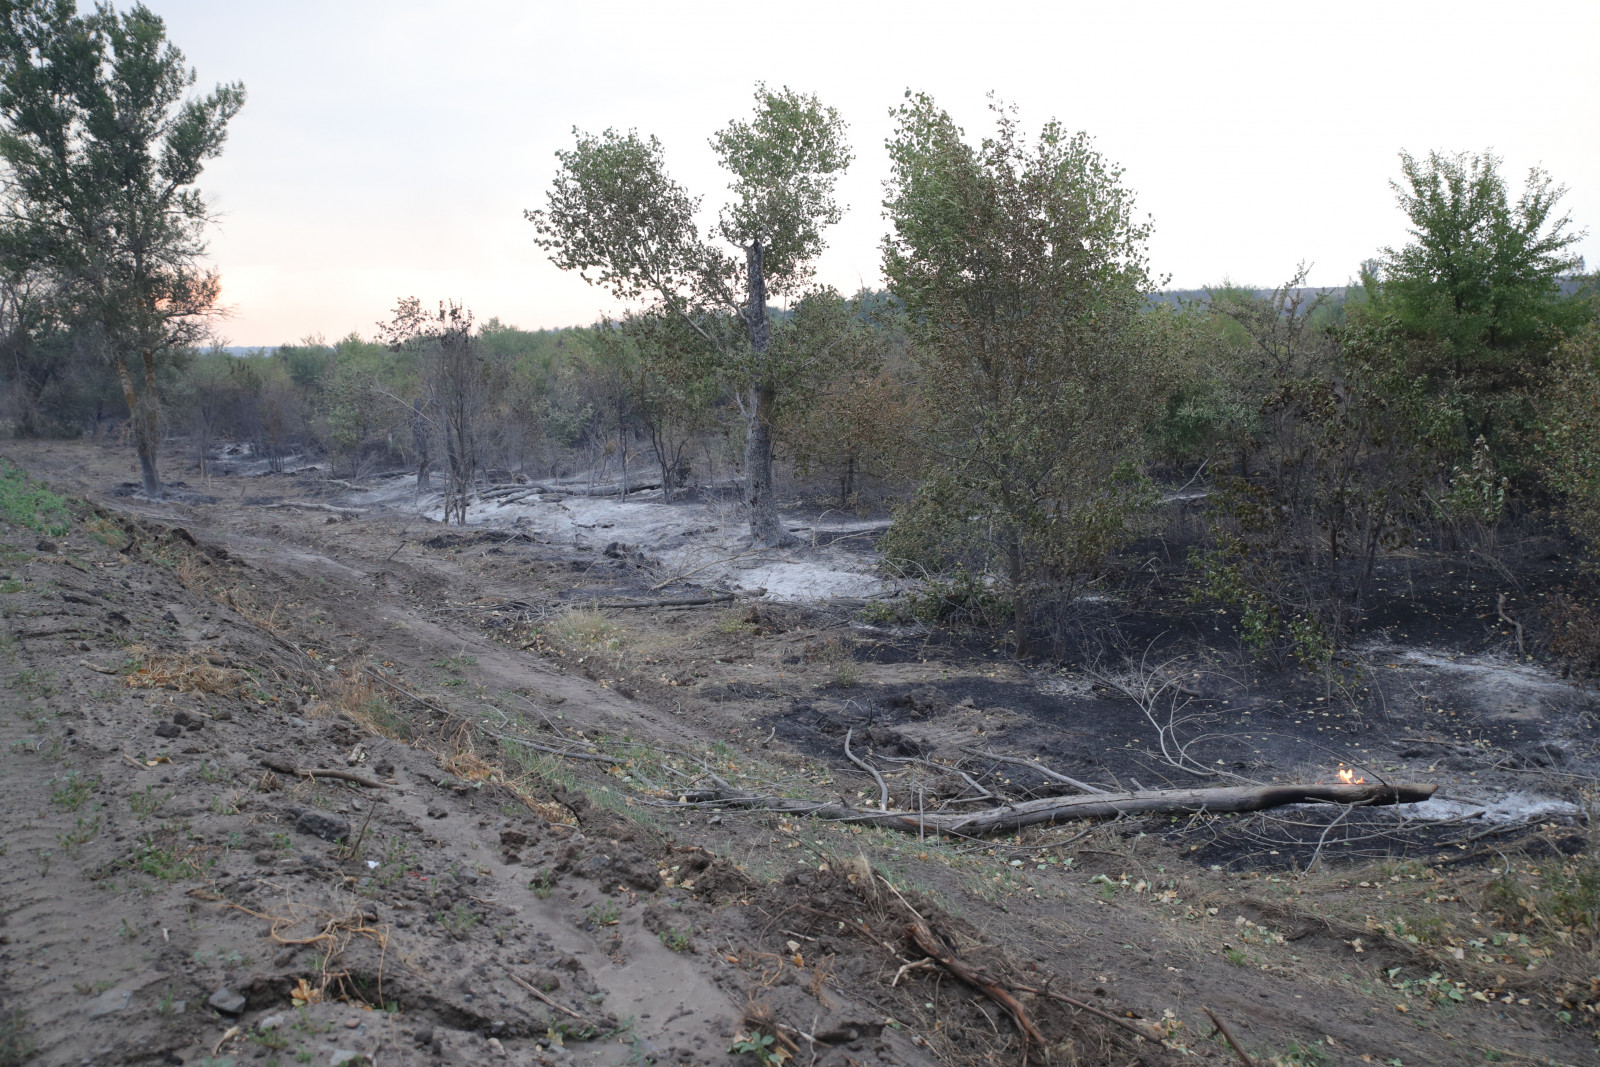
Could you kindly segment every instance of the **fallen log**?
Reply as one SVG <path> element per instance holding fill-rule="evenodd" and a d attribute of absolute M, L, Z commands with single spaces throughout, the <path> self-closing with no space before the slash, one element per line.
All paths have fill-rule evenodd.
<path fill-rule="evenodd" d="M 311 768 L 300 768 L 291 761 L 278 757 L 264 756 L 259 759 L 260 764 L 274 771 L 296 777 L 309 777 L 334 779 L 348 782 L 370 788 L 379 789 L 386 788 L 385 783 L 352 772 L 335 769 Z"/>
<path fill-rule="evenodd" d="M 871 811 L 840 804 L 734 792 L 726 789 L 696 791 L 696 799 L 679 803 L 700 807 L 715 806 L 791 813 L 839 821 L 860 822 L 908 831 L 973 836 L 1060 821 L 1142 815 L 1251 812 L 1300 803 L 1331 803 L 1345 805 L 1383 805 L 1421 802 L 1432 796 L 1438 785 L 1373 783 L 1350 785 L 1283 785 L 1137 791 L 1066 797 L 1047 797 L 968 812 Z"/>
<path fill-rule="evenodd" d="M 624 601 L 601 601 L 594 604 L 597 609 L 620 609 L 675 608 L 701 606 L 732 602 L 741 599 L 760 598 L 766 594 L 765 587 L 756 589 L 688 597 Z"/>
<path fill-rule="evenodd" d="M 304 502 L 289 501 L 259 505 L 263 510 L 282 509 L 292 509 L 316 511 L 336 514 L 344 516 L 359 516 L 367 513 L 362 509 L 340 507 L 314 502 Z"/>

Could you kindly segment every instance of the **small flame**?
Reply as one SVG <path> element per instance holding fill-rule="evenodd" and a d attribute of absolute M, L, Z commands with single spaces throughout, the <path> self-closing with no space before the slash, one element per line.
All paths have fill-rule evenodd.
<path fill-rule="evenodd" d="M 1360 778 L 1354 777 L 1353 771 L 1345 768 L 1341 765 L 1337 773 L 1340 780 L 1343 784 L 1351 785 L 1356 784 L 1364 784 L 1365 780 L 1364 777 Z"/>

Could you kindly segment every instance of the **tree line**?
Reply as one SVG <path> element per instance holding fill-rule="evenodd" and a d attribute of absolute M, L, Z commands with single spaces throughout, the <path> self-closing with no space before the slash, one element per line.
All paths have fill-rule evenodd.
<path fill-rule="evenodd" d="M 526 332 L 458 305 L 402 297 L 369 339 L 310 340 L 243 357 L 205 346 L 219 281 L 203 260 L 208 210 L 196 183 L 245 99 L 239 84 L 193 95 L 195 77 L 148 8 L 77 10 L 70 0 L 0 1 L 0 157 L 6 173 L 0 241 L 0 366 L 8 424 L 19 434 L 98 432 L 113 417 L 139 457 L 145 494 L 161 494 L 158 448 L 178 435 L 202 465 L 220 440 L 250 441 L 269 462 L 309 452 L 343 476 L 406 468 L 458 523 L 486 480 L 586 470 L 674 494 L 718 478 L 739 489 L 755 546 L 786 543 L 777 503 L 798 488 L 842 506 L 891 505 L 894 523 L 879 545 L 885 565 L 917 579 L 916 611 L 1005 629 L 1021 653 L 1105 576 L 1126 544 L 1154 533 L 1178 485 L 1205 499 L 1188 564 L 1195 593 L 1236 611 L 1248 642 L 1276 660 L 1323 667 L 1367 614 L 1380 559 L 1405 546 L 1487 544 L 1509 516 L 1542 516 L 1591 549 L 1600 537 L 1600 308 L 1553 178 L 1535 168 L 1514 191 L 1494 154 L 1401 153 L 1393 189 L 1410 237 L 1375 254 L 1340 291 L 1312 291 L 1303 266 L 1272 291 L 1222 284 L 1189 298 L 1162 296 L 1132 188 L 1089 136 L 1052 121 L 1030 135 L 1011 108 L 992 102 L 988 132 L 970 137 L 929 95 L 909 92 L 893 112 L 881 261 L 886 290 L 845 295 L 817 283 L 813 267 L 842 211 L 834 187 L 855 157 L 845 120 L 815 94 L 757 85 L 751 109 L 712 137 L 729 189 L 716 211 L 670 175 L 665 144 L 631 129 L 576 133 L 526 222 L 550 260 L 621 299 L 628 312 L 583 328 Z M 1574 600 L 1570 628 L 1600 630 L 1593 610 Z"/>

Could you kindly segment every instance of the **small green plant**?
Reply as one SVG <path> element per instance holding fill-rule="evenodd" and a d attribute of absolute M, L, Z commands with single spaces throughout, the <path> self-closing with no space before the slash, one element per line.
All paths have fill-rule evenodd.
<path fill-rule="evenodd" d="M 201 778 L 207 782 L 213 784 L 232 781 L 232 772 L 228 769 L 212 765 L 207 761 L 203 761 L 198 772 Z"/>
<path fill-rule="evenodd" d="M 555 878 L 549 871 L 538 873 L 529 883 L 529 888 L 538 899 L 549 899 L 553 893 L 555 885 Z"/>
<path fill-rule="evenodd" d="M 65 810 L 74 811 L 78 810 L 101 780 L 97 777 L 85 779 L 77 770 L 69 770 L 62 777 L 51 780 L 55 787 L 51 794 L 52 803 Z"/>
<path fill-rule="evenodd" d="M 269 1050 L 280 1051 L 288 1047 L 291 1043 L 289 1038 L 275 1029 L 253 1031 L 249 1036 L 251 1041 Z"/>
<path fill-rule="evenodd" d="M 590 906 L 585 913 L 586 925 L 595 928 L 617 924 L 620 920 L 620 907 L 613 901 L 603 901 Z"/>
<path fill-rule="evenodd" d="M 290 836 L 285 833 L 273 833 L 269 835 L 275 849 L 286 852 L 290 850 L 292 845 Z"/>
<path fill-rule="evenodd" d="M 156 792 L 154 784 L 147 785 L 143 793 L 135 793 L 130 796 L 130 806 L 135 815 L 142 821 L 155 813 L 170 799 L 171 794 L 161 794 Z"/>
<path fill-rule="evenodd" d="M 1329 1062 L 1328 1054 L 1318 1045 L 1314 1043 L 1308 1045 L 1291 1041 L 1283 1055 L 1274 1058 L 1272 1062 L 1287 1067 L 1321 1067 Z"/>
<path fill-rule="evenodd" d="M 232 815 L 238 813 L 237 798 L 224 798 L 219 795 L 214 795 L 210 807 L 213 814 L 222 815 Z"/>
<path fill-rule="evenodd" d="M 728 1051 L 732 1053 L 753 1055 L 759 1064 L 780 1067 L 789 1056 L 787 1052 L 780 1047 L 776 1047 L 775 1035 L 752 1032 L 748 1034 L 738 1033 Z"/>
<path fill-rule="evenodd" d="M 11 681 L 11 686 L 21 694 L 44 699 L 54 694 L 56 690 L 53 682 L 54 674 L 53 670 L 37 670 L 26 669 L 16 672 Z"/>
<path fill-rule="evenodd" d="M 458 938 L 464 937 L 469 931 L 481 922 L 481 917 L 462 904 L 457 902 L 450 911 L 435 913 L 436 922 L 454 936 Z"/>
<path fill-rule="evenodd" d="M 691 950 L 692 944 L 690 931 L 673 928 L 669 928 L 658 933 L 658 937 L 662 944 L 670 950 L 676 953 L 685 953 Z"/>
<path fill-rule="evenodd" d="M 126 940 L 132 940 L 137 939 L 142 931 L 139 928 L 131 926 L 125 917 L 120 922 L 118 936 Z"/>
<path fill-rule="evenodd" d="M 26 1015 L 20 1010 L 11 1010 L 0 1015 L 0 1067 L 15 1067 L 34 1057 L 37 1048 L 36 1044 L 30 1033 Z"/>
<path fill-rule="evenodd" d="M 142 838 L 132 854 L 126 862 L 135 869 L 163 881 L 169 881 L 202 875 L 209 864 L 203 864 L 197 859 L 192 850 L 181 850 L 176 845 L 166 846 L 157 843 L 153 835 L 147 834 Z"/>
<path fill-rule="evenodd" d="M 98 815 L 88 820 L 81 816 L 76 819 L 75 829 L 58 835 L 58 842 L 64 850 L 70 851 L 79 847 L 93 839 L 100 827 L 100 819 Z"/>
<path fill-rule="evenodd" d="M 1241 950 L 1230 948 L 1225 950 L 1224 955 L 1228 962 L 1235 966 L 1246 966 L 1246 956 Z"/>

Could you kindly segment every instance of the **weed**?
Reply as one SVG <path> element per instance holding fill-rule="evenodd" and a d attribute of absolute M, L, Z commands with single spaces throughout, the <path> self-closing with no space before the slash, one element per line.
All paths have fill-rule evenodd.
<path fill-rule="evenodd" d="M 0 1067 L 15 1067 L 32 1058 L 36 1051 L 36 1044 L 29 1032 L 27 1018 L 21 1010 L 13 1010 L 0 1015 Z"/>
<path fill-rule="evenodd" d="M 208 761 L 203 761 L 198 772 L 201 778 L 207 782 L 212 784 L 231 781 L 233 776 L 232 772 L 225 768 L 211 765 Z"/>
<path fill-rule="evenodd" d="M 660 932 L 658 938 L 664 946 L 677 953 L 685 953 L 691 950 L 692 944 L 690 931 L 670 928 Z"/>
<path fill-rule="evenodd" d="M 436 913 L 434 917 L 436 922 L 454 936 L 460 939 L 481 922 L 481 918 L 463 904 L 457 903 L 450 911 Z"/>
<path fill-rule="evenodd" d="M 735 1054 L 749 1054 L 754 1056 L 757 1062 L 763 1065 L 776 1065 L 780 1067 L 789 1056 L 785 1049 L 775 1048 L 776 1040 L 775 1035 L 752 1032 L 748 1034 L 738 1033 L 728 1051 Z"/>
<path fill-rule="evenodd" d="M 147 785 L 143 793 L 135 793 L 130 796 L 130 806 L 135 815 L 142 821 L 155 813 L 171 798 L 171 794 L 160 794 L 155 791 L 155 785 Z"/>
<path fill-rule="evenodd" d="M 1304 1045 L 1298 1042 L 1291 1042 L 1282 1056 L 1273 1057 L 1271 1061 L 1276 1067 L 1320 1067 L 1330 1061 L 1327 1053 L 1317 1044 Z"/>
<path fill-rule="evenodd" d="M 79 847 L 93 839 L 100 827 L 100 818 L 96 816 L 90 820 L 86 820 L 81 816 L 76 819 L 76 829 L 58 835 L 58 842 L 63 849 L 69 851 Z"/>
<path fill-rule="evenodd" d="M 237 798 L 225 799 L 219 795 L 214 795 L 210 807 L 213 814 L 222 815 L 230 815 L 237 814 L 240 810 L 237 805 Z"/>
<path fill-rule="evenodd" d="M 286 852 L 290 850 L 292 846 L 291 837 L 285 833 L 273 833 L 268 836 L 277 850 Z"/>
<path fill-rule="evenodd" d="M 168 881 L 203 875 L 208 865 L 201 863 L 196 857 L 193 849 L 181 849 L 175 845 L 167 847 L 158 844 L 153 835 L 146 834 L 126 862 L 133 868 L 163 881 Z"/>
<path fill-rule="evenodd" d="M 45 698 L 54 694 L 56 690 L 53 682 L 54 672 L 50 670 L 34 670 L 24 669 L 16 673 L 11 680 L 11 687 L 26 696 Z"/>
<path fill-rule="evenodd" d="M 24 526 L 39 533 L 60 537 L 69 531 L 70 523 L 67 501 L 31 479 L 19 468 L 7 460 L 0 460 L 0 517 L 14 525 Z"/>
<path fill-rule="evenodd" d="M 549 872 L 541 872 L 530 881 L 529 888 L 538 899 L 549 899 L 553 893 L 555 885 L 555 877 Z"/>
<path fill-rule="evenodd" d="M 1247 959 L 1244 953 L 1240 950 L 1232 948 L 1227 948 L 1224 953 L 1225 957 L 1230 964 L 1241 967 L 1246 965 Z"/>
<path fill-rule="evenodd" d="M 269 1050 L 280 1051 L 288 1047 L 291 1043 L 289 1038 L 281 1033 L 275 1029 L 253 1031 L 249 1036 L 251 1041 Z"/>
<path fill-rule="evenodd" d="M 50 780 L 55 786 L 52 792 L 52 803 L 65 810 L 75 811 L 80 808 L 100 781 L 98 776 L 86 780 L 77 770 L 68 770 L 64 776 Z"/>
<path fill-rule="evenodd" d="M 586 925 L 592 928 L 615 925 L 620 921 L 620 908 L 614 901 L 603 901 L 590 906 L 585 913 Z"/>
<path fill-rule="evenodd" d="M 453 673 L 460 673 L 466 668 L 478 665 L 477 657 L 469 655 L 460 655 L 435 661 L 430 665 L 435 668 L 449 671 Z"/>
<path fill-rule="evenodd" d="M 120 922 L 118 936 L 126 940 L 134 940 L 138 938 L 142 932 L 139 928 L 131 926 L 124 917 Z"/>
<path fill-rule="evenodd" d="M 16 580 L 5 580 L 0 582 L 0 594 L 13 594 L 21 592 L 25 587 L 24 583 Z"/>

